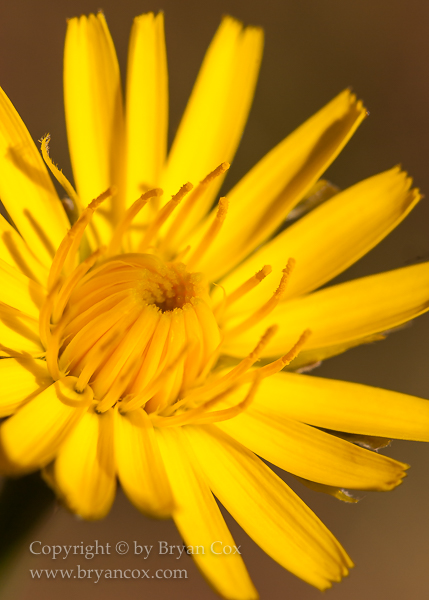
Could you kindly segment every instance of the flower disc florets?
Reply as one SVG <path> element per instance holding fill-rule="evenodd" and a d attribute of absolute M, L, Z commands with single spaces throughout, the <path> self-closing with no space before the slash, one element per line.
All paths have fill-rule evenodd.
<path fill-rule="evenodd" d="M 104 261 L 81 278 L 72 291 L 53 336 L 53 344 L 48 344 L 48 354 L 56 353 L 60 372 L 67 373 L 78 378 L 76 389 L 81 392 L 89 383 L 98 402 L 97 409 L 102 412 L 122 401 L 124 410 L 145 405 L 148 412 L 160 412 L 174 401 L 183 387 L 193 383 L 220 341 L 220 334 L 214 317 L 209 307 L 209 295 L 201 274 L 188 272 L 182 263 L 165 263 L 153 254 L 123 254 Z M 62 291 L 68 285 L 66 280 L 57 295 L 57 304 Z"/>

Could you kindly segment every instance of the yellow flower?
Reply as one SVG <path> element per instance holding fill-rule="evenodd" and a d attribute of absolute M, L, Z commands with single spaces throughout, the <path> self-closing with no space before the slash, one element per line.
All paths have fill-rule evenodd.
<path fill-rule="evenodd" d="M 65 100 L 67 127 L 76 191 L 49 158 L 48 135 L 41 141 L 44 160 L 70 197 L 64 201 L 72 228 L 32 138 L 4 93 L 0 95 L 0 195 L 16 229 L 1 218 L 0 324 L 2 393 L 0 415 L 7 418 L 0 428 L 3 472 L 17 474 L 39 469 L 71 510 L 90 520 L 106 515 L 115 496 L 116 476 L 131 501 L 142 511 L 159 517 L 173 516 L 186 545 L 205 549 L 193 555 L 199 569 L 225 598 L 249 599 L 258 597 L 216 503 L 215 495 L 246 531 L 276 561 L 312 585 L 324 590 L 347 573 L 352 561 L 321 522 L 258 456 L 288 471 L 313 488 L 350 501 L 341 488 L 389 491 L 401 482 L 406 465 L 327 433 L 324 429 L 353 434 L 429 441 L 429 404 L 425 400 L 373 388 L 282 371 L 294 359 L 293 367 L 307 365 L 365 342 L 429 309 L 429 263 L 414 266 L 315 291 L 379 243 L 408 213 L 421 197 L 398 167 L 337 193 L 319 178 L 365 117 L 365 109 L 350 91 L 344 91 L 262 159 L 212 210 L 212 205 L 240 139 L 253 94 L 262 48 L 262 32 L 225 17 L 208 51 L 171 150 L 166 159 L 167 115 L 167 73 L 162 14 L 139 16 L 134 23 L 130 44 L 125 111 L 116 56 L 103 14 L 69 20 L 65 51 Z M 316 197 L 327 200 L 284 230 L 280 227 L 292 210 L 302 213 Z"/>

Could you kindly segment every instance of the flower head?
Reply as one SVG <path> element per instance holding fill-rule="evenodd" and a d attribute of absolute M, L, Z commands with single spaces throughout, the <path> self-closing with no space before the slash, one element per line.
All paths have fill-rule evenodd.
<path fill-rule="evenodd" d="M 235 545 L 216 503 L 213 493 L 249 534 L 273 559 L 321 590 L 344 577 L 352 563 L 344 550 L 319 520 L 258 456 L 294 474 L 302 483 L 350 502 L 343 489 L 391 490 L 401 482 L 406 465 L 363 448 L 327 431 L 428 441 L 429 405 L 423 400 L 387 391 L 283 371 L 288 366 L 306 366 L 368 340 L 428 310 L 429 264 L 422 264 L 315 291 L 381 241 L 421 198 L 399 167 L 375 176 L 341 192 L 319 178 L 366 116 L 364 107 L 349 90 L 344 91 L 261 160 L 213 209 L 212 205 L 235 152 L 250 107 L 262 49 L 262 32 L 225 17 L 208 51 L 171 150 L 166 158 L 167 108 L 167 74 L 162 15 L 142 15 L 135 20 L 131 36 L 125 110 L 114 48 L 102 13 L 69 21 L 65 52 L 65 103 L 68 134 L 76 191 L 51 159 L 46 135 L 40 143 L 44 162 L 69 195 L 61 205 L 42 159 L 17 113 L 3 92 L 0 97 L 0 195 L 14 226 L 1 219 L 0 257 L 1 375 L 5 387 L 0 400 L 1 416 L 8 417 L 0 428 L 3 471 L 14 474 L 42 468 L 46 479 L 70 509 L 88 520 L 105 516 L 114 499 L 117 478 L 130 499 L 141 511 L 159 517 L 173 516 L 187 546 L 205 547 L 206 553 L 193 556 L 202 572 L 225 598 L 256 598 L 256 594 L 239 553 L 217 554 L 211 547 L 216 540 L 233 549 Z M 284 222 L 299 213 L 305 215 L 285 229 Z M 306 215 L 309 204 L 321 204 Z"/>

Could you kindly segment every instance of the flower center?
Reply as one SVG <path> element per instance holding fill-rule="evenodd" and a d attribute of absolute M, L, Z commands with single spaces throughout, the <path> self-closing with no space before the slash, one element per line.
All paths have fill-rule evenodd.
<path fill-rule="evenodd" d="M 75 286 L 66 304 L 60 320 L 53 333 L 53 344 L 48 345 L 48 353 L 56 349 L 59 371 L 78 377 L 77 391 L 84 390 L 88 384 L 92 387 L 99 411 L 105 411 L 119 401 L 125 411 L 144 405 L 147 411 L 160 413 L 174 402 L 182 390 L 193 384 L 220 343 L 220 333 L 211 309 L 207 286 L 200 273 L 189 273 L 182 263 L 165 263 L 156 256 L 148 254 L 124 254 L 105 261 L 82 277 Z"/>
<path fill-rule="evenodd" d="M 113 192 L 109 188 L 85 208 L 62 241 L 55 255 L 48 275 L 46 300 L 40 310 L 39 325 L 40 339 L 46 350 L 47 367 L 53 380 L 73 379 L 75 392 L 83 393 L 89 385 L 98 411 L 105 412 L 120 402 L 121 413 L 142 408 L 150 415 L 153 426 L 167 427 L 191 423 L 210 423 L 231 418 L 245 410 L 253 398 L 260 380 L 278 372 L 293 360 L 311 332 L 305 331 L 294 346 L 282 357 L 258 369 L 251 370 L 277 328 L 270 326 L 250 354 L 224 374 L 220 368 L 210 373 L 220 355 L 221 341 L 252 326 L 272 311 L 283 295 L 294 261 L 289 259 L 277 288 L 271 298 L 237 325 L 220 333 L 218 321 L 222 322 L 222 311 L 261 281 L 272 270 L 267 266 L 221 301 L 213 310 L 207 284 L 202 275 L 192 271 L 219 232 L 226 214 L 227 202 L 223 198 L 205 236 L 187 258 L 187 267 L 179 261 L 190 249 L 185 248 L 171 260 L 168 242 L 199 196 L 212 179 L 228 168 L 223 164 L 202 181 L 164 237 L 154 244 L 162 226 L 192 187 L 189 183 L 184 185 L 175 196 L 160 209 L 145 229 L 136 253 L 121 254 L 127 233 L 134 218 L 150 199 L 163 193 L 158 189 L 148 190 L 128 209 L 116 227 L 108 247 L 100 247 L 80 263 L 78 256 L 86 245 L 81 243 L 95 211 Z M 244 385 L 244 399 L 233 393 Z"/>

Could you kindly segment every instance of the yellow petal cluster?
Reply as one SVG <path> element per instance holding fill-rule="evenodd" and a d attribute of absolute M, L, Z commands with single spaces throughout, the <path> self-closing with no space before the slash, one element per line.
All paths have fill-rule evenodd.
<path fill-rule="evenodd" d="M 104 517 L 114 500 L 117 479 L 131 501 L 145 514 L 174 519 L 187 546 L 204 546 L 206 553 L 192 556 L 203 574 L 224 598 L 250 600 L 258 597 L 240 554 L 216 555 L 209 549 L 215 540 L 233 548 L 235 544 L 216 503 L 215 496 L 250 535 L 277 562 L 317 588 L 326 589 L 347 574 L 353 564 L 335 537 L 261 458 L 285 470 L 310 487 L 348 501 L 344 488 L 388 491 L 400 484 L 408 466 L 327 432 L 429 441 L 429 403 L 425 400 L 383 390 L 283 371 L 308 365 L 373 339 L 429 309 L 429 262 L 317 290 L 374 247 L 400 223 L 421 198 L 409 177 L 396 167 L 341 191 L 320 178 L 367 115 L 361 101 L 346 89 L 272 150 L 222 199 L 217 195 L 238 145 L 249 112 L 264 44 L 261 30 L 225 17 L 209 47 L 171 149 L 167 156 L 168 84 L 163 14 L 137 16 L 131 32 L 125 102 L 114 45 L 102 13 L 69 20 L 65 47 L 64 80 L 66 120 L 75 189 L 49 156 L 49 135 L 41 141 L 41 156 L 10 100 L 0 90 L 0 196 L 11 220 L 0 217 L 0 417 L 7 417 L 0 427 L 0 465 L 6 475 L 40 469 L 61 500 L 73 511 L 88 520 Z M 61 204 L 50 178 L 48 168 L 63 187 L 69 199 Z"/>

